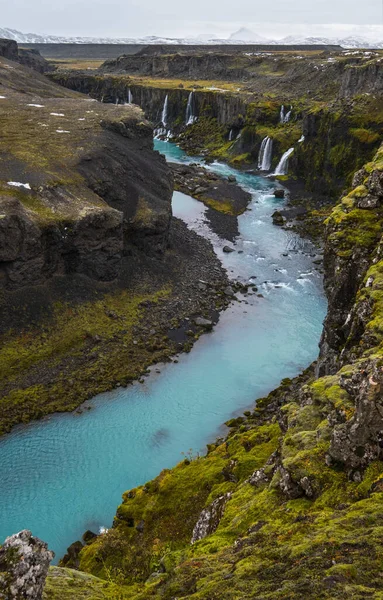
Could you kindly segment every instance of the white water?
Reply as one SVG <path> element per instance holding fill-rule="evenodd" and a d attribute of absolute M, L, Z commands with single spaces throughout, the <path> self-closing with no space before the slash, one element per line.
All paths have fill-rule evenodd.
<path fill-rule="evenodd" d="M 274 173 L 274 175 L 286 175 L 288 171 L 288 162 L 290 155 L 294 152 L 294 148 L 293 147 L 284 153 Z"/>
<path fill-rule="evenodd" d="M 284 105 L 281 106 L 280 115 L 280 123 L 288 123 L 290 120 L 292 112 L 293 107 L 291 106 L 289 111 L 287 113 Z"/>
<path fill-rule="evenodd" d="M 269 171 L 271 167 L 272 157 L 273 141 L 271 137 L 267 137 L 263 139 L 260 150 L 258 160 L 258 168 L 262 171 Z"/>
<path fill-rule="evenodd" d="M 165 129 L 166 127 L 167 129 L 168 111 L 168 95 L 166 95 L 162 112 L 161 121 Z"/>
<path fill-rule="evenodd" d="M 185 122 L 187 126 L 193 124 L 197 120 L 197 116 L 195 115 L 194 114 L 194 93 L 190 92 L 187 105 L 186 112 Z"/>
<path fill-rule="evenodd" d="M 229 135 L 229 141 L 232 141 L 233 139 L 233 134 L 234 136 L 233 131 L 233 129 L 231 129 Z"/>
<path fill-rule="evenodd" d="M 284 123 L 288 123 L 290 120 L 292 112 L 292 107 L 291 105 L 290 109 L 285 116 L 284 121 Z"/>

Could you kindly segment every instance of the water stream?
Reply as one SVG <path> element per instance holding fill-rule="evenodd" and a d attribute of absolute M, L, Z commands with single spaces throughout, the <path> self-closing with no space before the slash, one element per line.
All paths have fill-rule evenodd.
<path fill-rule="evenodd" d="M 225 430 L 222 425 L 225 420 L 251 406 L 256 398 L 264 395 L 277 386 L 282 378 L 296 375 L 317 356 L 317 347 L 326 306 L 323 294 L 321 276 L 313 267 L 314 247 L 295 235 L 272 225 L 270 214 L 284 203 L 270 195 L 272 184 L 268 179 L 235 171 L 224 165 L 214 164 L 208 167 L 223 174 L 235 174 L 239 182 L 252 192 L 251 209 L 239 218 L 240 237 L 232 254 L 223 254 L 222 249 L 225 242 L 212 233 L 206 220 L 204 205 L 176 191 L 173 202 L 174 214 L 183 219 L 193 228 L 210 238 L 217 252 L 231 275 L 247 281 L 252 277 L 264 297 L 248 296 L 245 302 L 235 303 L 223 314 L 215 330 L 198 341 L 190 354 L 179 356 L 179 364 L 162 365 L 158 374 L 154 368 L 145 381 L 98 396 L 88 403 L 94 408 L 81 414 L 54 415 L 42 421 L 15 428 L 11 434 L 0 439 L 0 540 L 25 527 L 46 541 L 60 558 L 68 545 L 80 537 L 87 528 L 97 532 L 101 526 L 110 526 L 123 491 L 141 484 L 154 477 L 164 468 L 174 466 L 191 447 L 196 452 Z M 174 161 L 192 162 L 175 144 L 156 141 L 156 147 Z"/>

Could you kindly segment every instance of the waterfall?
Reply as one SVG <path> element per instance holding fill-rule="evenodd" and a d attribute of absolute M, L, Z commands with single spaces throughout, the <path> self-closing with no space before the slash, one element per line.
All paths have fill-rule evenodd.
<path fill-rule="evenodd" d="M 232 141 L 233 140 L 234 132 L 233 134 L 233 129 L 231 129 L 229 135 L 229 141 Z"/>
<path fill-rule="evenodd" d="M 280 123 L 284 123 L 285 121 L 285 109 L 284 105 L 281 106 L 280 115 Z"/>
<path fill-rule="evenodd" d="M 274 173 L 274 175 L 286 175 L 288 171 L 288 161 L 290 156 L 294 151 L 294 146 L 284 153 Z"/>
<path fill-rule="evenodd" d="M 299 138 L 298 143 L 303 143 L 305 140 L 305 135 L 302 135 L 300 139 Z"/>
<path fill-rule="evenodd" d="M 270 138 L 266 137 L 262 140 L 262 141 L 258 157 L 258 168 L 261 169 L 263 163 L 263 159 L 265 147 L 268 139 Z"/>
<path fill-rule="evenodd" d="M 186 116 L 185 121 L 186 125 L 190 125 L 194 123 L 197 119 L 197 117 L 193 114 L 194 112 L 194 93 L 190 92 L 188 99 L 186 111 Z"/>
<path fill-rule="evenodd" d="M 162 123 L 165 128 L 167 127 L 168 113 L 168 95 L 166 95 L 164 102 L 162 113 L 161 120 Z"/>
<path fill-rule="evenodd" d="M 273 140 L 267 136 L 262 141 L 262 142 L 258 158 L 258 168 L 263 171 L 269 171 L 271 167 L 272 156 Z"/>
<path fill-rule="evenodd" d="M 128 92 L 128 104 L 132 104 L 133 102 L 133 98 L 132 93 L 129 87 Z"/>
<path fill-rule="evenodd" d="M 292 112 L 293 107 L 291 106 L 289 111 L 287 113 L 284 118 L 284 123 L 288 123 L 290 120 Z"/>
<path fill-rule="evenodd" d="M 117 96 L 115 104 L 118 105 L 119 103 L 119 99 Z"/>

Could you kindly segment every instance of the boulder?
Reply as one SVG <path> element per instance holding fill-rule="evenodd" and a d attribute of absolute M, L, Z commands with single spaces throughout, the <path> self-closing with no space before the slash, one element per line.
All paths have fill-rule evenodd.
<path fill-rule="evenodd" d="M 277 226 L 282 226 L 285 224 L 285 220 L 283 216 L 279 211 L 275 211 L 272 216 L 273 224 Z"/>
<path fill-rule="evenodd" d="M 275 189 L 273 193 L 275 198 L 281 198 L 281 199 L 285 197 L 285 190 L 283 189 Z"/>
<path fill-rule="evenodd" d="M 7 538 L 0 550 L 0 599 L 5 600 L 41 600 L 46 579 L 50 563 L 54 557 L 54 553 L 48 550 L 47 544 L 35 537 L 34 538 L 29 530 L 24 530 L 19 533 Z"/>
<path fill-rule="evenodd" d="M 227 245 L 223 247 L 223 252 L 226 253 L 230 253 L 234 252 L 234 249 L 229 246 L 227 246 Z"/>
<path fill-rule="evenodd" d="M 199 317 L 194 320 L 195 325 L 199 327 L 202 327 L 209 330 L 213 328 L 213 322 L 210 320 L 200 317 Z"/>
<path fill-rule="evenodd" d="M 202 510 L 201 514 L 193 530 L 193 536 L 192 534 L 191 544 L 193 544 L 199 540 L 203 539 L 216 531 L 222 518 L 227 503 L 231 497 L 231 493 L 227 493 L 220 496 L 210 504 L 210 506 Z"/>

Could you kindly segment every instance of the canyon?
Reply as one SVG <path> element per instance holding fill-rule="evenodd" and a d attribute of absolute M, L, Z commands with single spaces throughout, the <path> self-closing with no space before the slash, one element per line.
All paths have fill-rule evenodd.
<path fill-rule="evenodd" d="M 310 259 L 314 271 L 318 250 L 288 252 L 284 236 L 291 234 L 303 214 L 303 231 L 323 243 L 324 285 L 328 304 L 317 360 L 290 374 L 243 413 L 238 411 L 226 422 L 228 429 L 209 443 L 205 454 L 191 452 L 177 465 L 124 493 L 111 527 L 85 532 L 82 541 L 73 542 L 59 566 L 50 567 L 43 594 L 45 600 L 69 600 L 70 598 L 381 598 L 383 98 L 380 52 L 267 53 L 246 57 L 246 52 L 216 55 L 213 53 L 146 51 L 107 62 L 96 71 L 60 68 L 47 76 L 35 75 L 16 63 L 1 58 L 2 130 L 10 133 L 0 144 L 2 174 L 2 219 L 0 220 L 2 309 L 6 311 L 2 364 L 9 365 L 3 382 L 8 417 L 2 431 L 25 419 L 45 414 L 37 404 L 46 397 L 47 412 L 73 408 L 85 399 L 137 377 L 144 366 L 190 348 L 205 328 L 202 323 L 185 341 L 185 319 L 198 315 L 210 323 L 213 313 L 229 306 L 229 269 L 243 269 L 241 261 L 268 260 L 275 272 Z M 194 197 L 203 211 L 216 211 L 223 218 L 238 218 L 240 236 L 234 235 L 226 251 L 217 231 L 205 240 L 172 215 L 173 171 L 177 189 Z M 249 316 L 243 315 L 245 327 L 274 297 L 276 311 L 287 311 L 295 303 L 284 294 L 277 296 L 282 276 L 262 282 L 265 298 L 246 296 L 252 279 L 246 262 L 245 279 L 235 290 Z M 66 339 L 58 370 L 56 354 L 47 371 L 43 348 L 55 338 L 51 316 L 59 329 L 72 318 L 76 327 L 93 310 L 94 321 L 81 331 L 83 338 Z M 302 291 L 301 318 L 294 321 L 294 333 L 280 329 L 279 342 L 288 350 L 306 325 Z M 245 250 L 256 238 L 249 238 L 249 222 L 268 234 L 261 240 L 270 256 Z M 288 203 L 281 203 L 282 229 L 272 224 L 272 206 L 279 194 L 288 196 Z M 184 218 L 188 211 L 198 211 L 189 198 L 176 196 L 173 204 Z M 237 183 L 253 197 L 223 197 Z M 70 302 L 59 315 L 65 287 L 72 286 Z M 0 584 L 12 569 L 0 559 Z M 168 155 L 168 162 L 152 149 L 153 128 L 158 139 L 155 147 Z M 42 332 L 25 329 L 32 313 Z M 48 314 L 36 315 L 43 295 Z M 183 336 L 171 339 L 168 322 L 172 318 L 172 330 Z M 157 321 L 152 335 L 148 330 L 154 313 Z M 126 363 L 137 361 L 128 378 Z M 202 337 L 188 357 L 197 356 Z M 257 363 L 258 370 L 267 370 L 268 362 Z M 246 381 L 235 381 L 238 390 L 246 387 Z M 181 148 L 198 163 L 179 154 Z M 210 185 L 200 185 L 213 172 Z M 38 349 L 40 365 L 32 360 Z M 154 335 L 155 348 L 146 346 Z"/>

